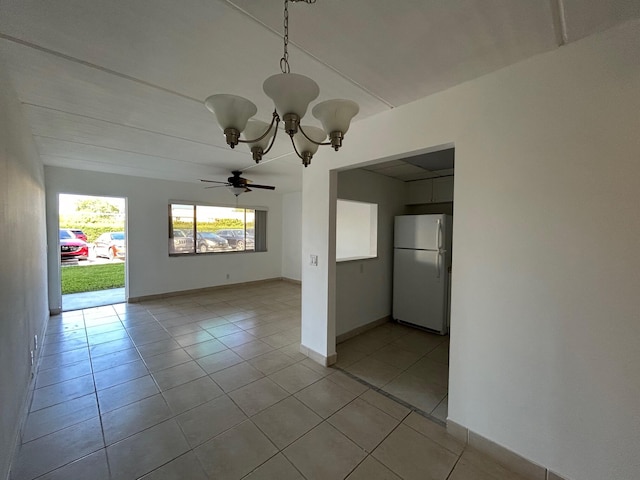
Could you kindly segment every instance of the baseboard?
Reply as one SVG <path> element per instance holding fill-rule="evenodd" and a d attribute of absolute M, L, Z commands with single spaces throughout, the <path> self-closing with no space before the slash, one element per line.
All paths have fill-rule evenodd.
<path fill-rule="evenodd" d="M 300 347 L 300 352 L 305 355 L 312 360 L 321 365 L 328 367 L 336 363 L 337 359 L 337 355 L 335 352 L 327 357 L 312 349 L 301 344 Z"/>
<path fill-rule="evenodd" d="M 286 277 L 282 277 L 281 279 L 282 281 L 298 285 L 300 285 L 302 284 L 301 280 L 294 279 Z"/>
<path fill-rule="evenodd" d="M 338 344 L 363 333 L 367 331 L 377 327 L 392 320 L 391 314 L 374 321 L 358 327 L 342 334 L 336 336 L 336 343 Z"/>
<path fill-rule="evenodd" d="M 526 479 L 533 480 L 569 480 L 543 466 L 536 463 L 480 435 L 447 418 L 447 432 L 456 438 L 493 459 L 508 469 Z"/>
<path fill-rule="evenodd" d="M 570 480 L 557 474 L 549 470 L 547 470 L 547 480 Z"/>
<path fill-rule="evenodd" d="M 295 284 L 295 280 L 286 279 L 283 277 L 276 277 L 274 278 L 245 282 L 212 286 L 195 289 L 177 291 L 133 297 L 130 296 L 127 300 L 128 303 L 137 303 L 146 301 L 162 299 L 186 295 L 201 294 L 208 293 L 231 288 L 235 288 L 243 286 L 253 286 L 278 281 L 287 281 Z"/>
<path fill-rule="evenodd" d="M 469 432 L 467 428 L 447 418 L 446 423 L 447 432 L 463 443 L 468 444 L 468 432 Z"/>

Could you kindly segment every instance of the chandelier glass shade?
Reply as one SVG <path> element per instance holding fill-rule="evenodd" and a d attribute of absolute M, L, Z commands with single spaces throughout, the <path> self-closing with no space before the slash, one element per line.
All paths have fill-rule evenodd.
<path fill-rule="evenodd" d="M 205 101 L 205 106 L 214 113 L 229 146 L 233 148 L 239 143 L 247 143 L 257 164 L 273 147 L 281 120 L 285 131 L 290 138 L 295 151 L 305 167 L 309 165 L 313 156 L 321 145 L 330 145 L 338 152 L 352 119 L 359 111 L 359 105 L 351 100 L 337 99 L 324 101 L 312 107 L 312 115 L 319 120 L 323 127 L 304 126 L 299 123 L 306 114 L 310 104 L 319 96 L 320 90 L 315 81 L 303 75 L 291 73 L 288 58 L 288 1 L 294 2 L 315 3 L 316 0 L 284 0 L 284 55 L 280 61 L 282 73 L 271 76 L 263 82 L 264 93 L 274 101 L 274 108 L 271 123 L 251 119 L 258 111 L 254 103 L 242 97 L 228 94 L 217 94 L 209 96 Z M 328 136 L 330 141 L 324 142 Z"/>
<path fill-rule="evenodd" d="M 292 73 L 281 73 L 267 78 L 263 84 L 263 89 L 266 95 L 270 97 L 274 103 L 276 111 L 282 114 L 296 114 L 299 118 L 303 118 L 307 111 L 309 103 L 316 99 L 320 92 L 319 88 L 315 81 L 303 75 Z"/>

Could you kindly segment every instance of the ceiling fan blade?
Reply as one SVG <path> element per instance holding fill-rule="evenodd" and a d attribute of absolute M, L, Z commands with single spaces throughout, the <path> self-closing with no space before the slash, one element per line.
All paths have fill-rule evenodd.
<path fill-rule="evenodd" d="M 228 182 L 218 181 L 210 180 L 200 179 L 201 182 L 213 183 L 228 184 Z"/>
<path fill-rule="evenodd" d="M 207 188 L 230 187 L 237 189 L 242 187 L 246 193 L 252 191 L 252 188 L 271 190 L 275 190 L 275 186 L 253 184 L 252 181 L 241 177 L 242 171 L 232 171 L 232 176 L 227 179 L 227 182 L 221 181 L 200 179 L 201 182 L 220 184 L 214 186 L 204 187 Z"/>

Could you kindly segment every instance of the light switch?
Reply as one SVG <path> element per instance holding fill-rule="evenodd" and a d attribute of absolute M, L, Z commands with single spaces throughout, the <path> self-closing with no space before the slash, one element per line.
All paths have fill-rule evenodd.
<path fill-rule="evenodd" d="M 318 266 L 318 256 L 316 255 L 310 255 L 310 265 L 313 266 Z"/>

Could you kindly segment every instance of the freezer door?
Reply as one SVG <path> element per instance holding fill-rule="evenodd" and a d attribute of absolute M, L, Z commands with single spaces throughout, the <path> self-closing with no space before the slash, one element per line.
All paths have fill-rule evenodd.
<path fill-rule="evenodd" d="M 448 294 L 448 273 L 443 264 L 443 256 L 434 251 L 418 250 L 395 249 L 394 254 L 393 314 L 394 319 L 424 327 L 443 334 L 447 334 L 447 314 L 448 310 L 446 301 Z"/>
<path fill-rule="evenodd" d="M 404 215 L 395 217 L 394 244 L 394 248 L 437 250 L 439 247 L 444 248 L 443 241 L 445 215 Z"/>

